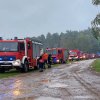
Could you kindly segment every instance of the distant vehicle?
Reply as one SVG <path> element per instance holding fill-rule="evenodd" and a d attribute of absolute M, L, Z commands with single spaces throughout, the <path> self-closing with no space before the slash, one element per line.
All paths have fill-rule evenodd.
<path fill-rule="evenodd" d="M 83 60 L 85 60 L 89 59 L 89 54 L 87 53 L 83 53 Z"/>
<path fill-rule="evenodd" d="M 35 68 L 37 65 L 37 59 L 40 55 L 40 53 L 42 49 L 43 44 L 39 42 L 33 41 L 32 40 L 28 38 L 24 39 L 17 39 L 17 38 L 9 40 L 3 40 L 1 37 L 0 40 L 1 38 L 0 43 L 0 71 L 2 72 L 6 72 L 4 71 L 9 70 L 15 68 L 17 69 L 15 70 L 18 70 L 22 72 L 26 72 L 30 69 L 28 68 Z"/>
<path fill-rule="evenodd" d="M 72 50 L 70 50 L 69 53 L 69 58 L 67 59 L 72 60 L 78 60 L 82 59 L 82 54 L 80 50 L 76 49 Z"/>
<path fill-rule="evenodd" d="M 89 58 L 91 59 L 96 58 L 96 55 L 94 53 L 90 53 L 92 54 L 89 54 Z"/>
<path fill-rule="evenodd" d="M 100 52 L 97 52 L 96 54 L 96 58 L 100 58 Z"/>
<path fill-rule="evenodd" d="M 67 59 L 68 53 L 67 55 L 67 50 L 64 48 L 47 48 L 46 51 L 47 53 L 52 55 L 52 59 L 53 63 L 65 63 Z"/>
<path fill-rule="evenodd" d="M 82 60 L 84 59 L 84 52 L 82 51 L 80 51 L 80 55 L 79 59 Z"/>

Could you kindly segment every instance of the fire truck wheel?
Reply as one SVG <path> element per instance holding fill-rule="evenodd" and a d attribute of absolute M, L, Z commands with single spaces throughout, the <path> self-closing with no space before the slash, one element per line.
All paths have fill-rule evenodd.
<path fill-rule="evenodd" d="M 27 61 L 25 61 L 23 67 L 23 72 L 28 72 L 29 68 L 29 66 Z"/>
<path fill-rule="evenodd" d="M 0 73 L 5 73 L 5 69 L 3 68 L 1 68 L 0 71 Z"/>

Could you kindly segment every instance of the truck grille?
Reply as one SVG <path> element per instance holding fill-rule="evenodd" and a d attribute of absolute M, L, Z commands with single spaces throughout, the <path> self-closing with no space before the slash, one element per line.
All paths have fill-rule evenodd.
<path fill-rule="evenodd" d="M 8 63 L 3 62 L 5 63 L 0 63 L 0 67 L 11 67 L 12 65 L 12 63 L 10 63 L 6 62 Z"/>

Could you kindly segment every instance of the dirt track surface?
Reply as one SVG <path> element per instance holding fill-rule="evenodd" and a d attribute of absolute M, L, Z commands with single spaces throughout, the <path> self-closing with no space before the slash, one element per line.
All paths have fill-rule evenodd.
<path fill-rule="evenodd" d="M 93 61 L 94 60 L 87 60 L 85 61 L 75 62 L 71 64 L 65 64 L 55 68 L 47 69 L 43 72 L 42 73 L 38 72 L 28 73 L 15 77 L 13 77 L 6 79 L 1 79 L 0 82 L 0 100 L 100 100 L 100 76 L 97 75 L 92 73 L 89 69 L 90 65 Z"/>

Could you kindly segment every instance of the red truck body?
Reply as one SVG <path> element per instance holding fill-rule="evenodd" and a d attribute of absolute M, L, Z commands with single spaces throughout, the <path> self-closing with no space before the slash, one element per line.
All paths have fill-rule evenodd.
<path fill-rule="evenodd" d="M 69 60 L 78 60 L 82 59 L 82 54 L 80 50 L 76 49 L 72 50 L 70 50 L 69 53 Z"/>
<path fill-rule="evenodd" d="M 89 59 L 89 54 L 87 53 L 83 53 L 83 60 Z"/>
<path fill-rule="evenodd" d="M 96 58 L 96 54 L 92 53 L 90 54 L 89 55 L 89 59 L 93 59 Z"/>
<path fill-rule="evenodd" d="M 47 53 L 52 55 L 52 59 L 53 63 L 62 63 L 66 62 L 67 57 L 66 53 L 67 55 L 66 51 L 68 51 L 64 48 L 48 48 L 46 49 Z"/>
<path fill-rule="evenodd" d="M 8 69 L 17 68 L 15 69 L 20 70 L 26 72 L 27 72 L 29 68 L 35 68 L 33 67 L 37 66 L 37 57 L 41 56 L 40 55 L 40 51 L 42 48 L 42 44 L 38 42 L 32 41 L 32 40 L 28 38 L 26 39 L 17 39 L 5 40 L 1 39 L 0 42 L 0 70 L 1 72 L 5 72 L 5 70 L 10 70 Z"/>

